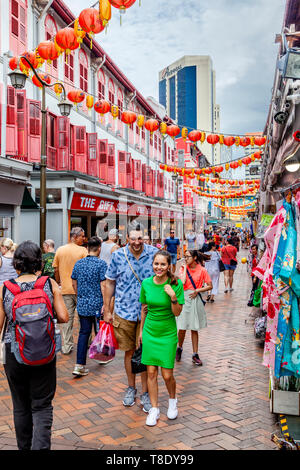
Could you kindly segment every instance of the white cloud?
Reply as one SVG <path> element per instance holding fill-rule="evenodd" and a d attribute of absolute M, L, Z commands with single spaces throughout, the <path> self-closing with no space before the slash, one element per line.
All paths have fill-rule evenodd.
<path fill-rule="evenodd" d="M 143 0 L 140 9 L 137 3 L 127 11 L 123 18 L 123 26 L 119 26 L 119 12 L 113 8 L 113 18 L 106 33 L 97 36 L 98 42 L 144 96 L 158 96 L 158 71 L 184 55 L 208 55 L 212 57 L 217 80 L 217 101 L 221 106 L 221 128 L 224 133 L 230 132 L 238 133 L 262 130 L 264 126 L 270 99 L 277 52 L 277 48 L 274 44 L 275 34 L 281 31 L 285 4 L 285 0 L 253 0 L 249 3 L 242 0 L 171 0 L 167 1 L 157 0 Z M 82 0 L 64 0 L 69 7 L 76 15 L 83 9 Z"/>

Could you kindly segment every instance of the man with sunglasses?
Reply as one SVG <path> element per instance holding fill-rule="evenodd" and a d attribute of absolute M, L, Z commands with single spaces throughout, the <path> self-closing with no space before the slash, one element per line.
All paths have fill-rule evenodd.
<path fill-rule="evenodd" d="M 170 229 L 170 237 L 165 240 L 164 245 L 164 249 L 170 253 L 172 259 L 171 264 L 172 262 L 172 269 L 173 273 L 175 273 L 177 261 L 178 258 L 180 258 L 180 241 L 179 239 L 175 237 L 175 233 L 174 229 Z"/>
<path fill-rule="evenodd" d="M 140 226 L 128 229 L 128 244 L 124 247 L 118 250 L 113 253 L 110 265 L 106 273 L 106 285 L 104 299 L 104 321 L 112 323 L 114 327 L 114 332 L 119 345 L 120 350 L 125 351 L 124 363 L 128 381 L 128 385 L 123 402 L 124 406 L 134 406 L 137 391 L 135 387 L 135 376 L 131 370 L 131 358 L 137 346 L 141 316 L 141 304 L 139 301 L 141 282 L 145 279 L 153 275 L 153 258 L 158 249 L 150 245 L 144 243 L 143 232 Z M 144 412 L 148 412 L 151 408 L 151 404 L 147 390 L 147 372 L 141 374 L 142 389 L 141 402 Z M 114 312 L 111 312 L 110 308 L 113 295 L 115 295 Z"/>

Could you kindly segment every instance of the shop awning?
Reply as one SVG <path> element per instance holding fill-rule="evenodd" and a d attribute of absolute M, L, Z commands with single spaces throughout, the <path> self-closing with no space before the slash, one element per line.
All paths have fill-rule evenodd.
<path fill-rule="evenodd" d="M 21 206 L 21 209 L 39 209 L 39 208 L 38 204 L 34 201 L 27 187 L 25 187 L 23 198 Z"/>
<path fill-rule="evenodd" d="M 0 204 L 8 204 L 16 206 L 21 205 L 22 200 L 26 183 L 25 181 L 18 180 L 18 179 L 0 176 Z"/>

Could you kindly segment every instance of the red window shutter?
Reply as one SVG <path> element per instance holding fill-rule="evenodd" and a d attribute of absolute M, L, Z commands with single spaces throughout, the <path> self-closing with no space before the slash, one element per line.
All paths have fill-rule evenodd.
<path fill-rule="evenodd" d="M 142 191 L 146 193 L 147 173 L 146 164 L 142 164 Z"/>
<path fill-rule="evenodd" d="M 28 161 L 36 162 L 40 162 L 41 148 L 41 127 L 40 106 L 40 102 L 33 100 L 27 100 L 27 120 L 28 142 Z"/>
<path fill-rule="evenodd" d="M 70 123 L 69 118 L 62 116 L 57 116 L 57 145 L 58 147 L 57 152 L 58 156 L 57 161 L 57 170 L 66 170 L 70 169 L 70 158 L 69 154 L 70 148 L 69 142 L 70 138 Z"/>
<path fill-rule="evenodd" d="M 98 140 L 99 156 L 99 177 L 102 183 L 107 183 L 108 175 L 107 165 L 108 145 L 108 141 L 106 140 Z"/>
<path fill-rule="evenodd" d="M 19 158 L 25 161 L 27 160 L 27 123 L 26 100 L 26 90 L 16 90 L 17 112 L 17 144 L 18 146 L 17 150 L 17 154 Z"/>
<path fill-rule="evenodd" d="M 88 174 L 92 176 L 99 177 L 99 165 L 98 150 L 97 133 L 88 133 L 86 134 L 87 140 L 87 157 L 88 155 L 87 170 Z"/>
<path fill-rule="evenodd" d="M 10 125 L 15 125 L 16 123 L 16 103 L 15 90 L 12 86 L 8 86 L 7 89 L 7 124 Z"/>
<path fill-rule="evenodd" d="M 118 158 L 119 160 L 119 183 L 122 187 L 126 187 L 127 185 L 126 163 L 126 152 L 120 151 L 119 152 Z"/>
<path fill-rule="evenodd" d="M 115 145 L 113 144 L 109 144 L 108 147 L 108 161 L 107 176 L 107 180 L 108 184 L 115 184 Z"/>

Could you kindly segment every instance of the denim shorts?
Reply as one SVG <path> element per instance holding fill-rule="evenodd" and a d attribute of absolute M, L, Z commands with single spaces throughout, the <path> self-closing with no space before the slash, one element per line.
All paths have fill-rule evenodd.
<path fill-rule="evenodd" d="M 172 265 L 176 265 L 177 261 L 177 253 L 170 253 L 171 257 L 171 263 Z"/>
<path fill-rule="evenodd" d="M 236 266 L 233 266 L 229 264 L 225 264 L 224 262 L 225 270 L 235 270 L 236 268 Z"/>

